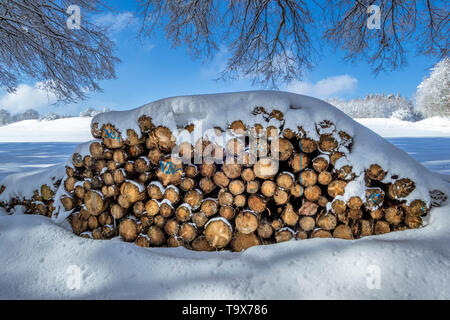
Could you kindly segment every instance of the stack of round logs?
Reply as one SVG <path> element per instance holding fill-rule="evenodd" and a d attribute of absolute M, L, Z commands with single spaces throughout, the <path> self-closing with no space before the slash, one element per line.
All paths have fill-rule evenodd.
<path fill-rule="evenodd" d="M 47 184 L 41 185 L 39 190 L 34 190 L 33 195 L 30 199 L 23 198 L 21 199 L 17 198 L 13 198 L 6 202 L 0 201 L 0 207 L 5 208 L 8 212 L 12 212 L 17 209 L 16 206 L 23 206 L 23 213 L 28 214 L 37 214 L 45 216 L 50 217 L 55 213 L 54 199 L 56 191 L 59 187 L 62 181 L 55 178 L 51 178 L 51 183 Z M 5 185 L 0 185 L 0 194 L 2 194 L 6 189 Z"/>
<path fill-rule="evenodd" d="M 302 128 L 277 128 L 258 124 L 248 128 L 241 120 L 232 122 L 228 128 L 214 128 L 219 135 L 227 129 L 236 134 L 223 148 L 206 140 L 197 141 L 194 145 L 185 142 L 180 145 L 176 156 L 171 155 L 175 142 L 174 134 L 167 128 L 153 124 L 151 117 L 143 116 L 138 120 L 140 131 L 128 130 L 126 139 L 122 139 L 120 134 L 113 125 L 92 125 L 92 135 L 99 140 L 90 144 L 90 155 L 73 154 L 73 167 L 66 167 L 67 178 L 62 182 L 68 194 L 60 199 L 66 210 L 73 210 L 70 220 L 74 233 L 91 239 L 107 239 L 118 236 L 128 242 L 134 242 L 141 247 L 160 246 L 176 247 L 181 246 L 195 250 L 208 251 L 220 249 L 243 250 L 255 245 L 276 243 L 292 239 L 329 238 L 355 239 L 366 236 L 419 227 L 422 223 L 422 217 L 429 210 L 419 198 L 408 205 L 399 199 L 406 197 L 415 189 L 415 183 L 406 177 L 389 176 L 391 183 L 381 182 L 389 173 L 374 162 L 365 172 L 365 198 L 356 196 L 342 201 L 347 183 L 355 178 L 351 164 L 335 167 L 337 161 L 351 151 L 352 139 L 346 132 L 339 131 L 331 121 L 325 120 L 316 124 L 319 139 L 315 140 L 308 136 Z M 255 150 L 255 145 L 251 146 L 248 139 L 241 139 L 239 134 L 246 130 L 257 139 L 264 132 L 270 139 L 258 141 L 257 151 L 268 150 L 268 157 L 258 158 L 255 164 L 251 164 L 249 150 Z M 194 153 L 211 147 L 214 160 L 224 160 L 197 164 L 186 164 L 182 159 L 194 159 Z M 266 114 L 268 121 L 273 117 L 283 122 L 283 114 L 275 110 L 269 113 L 260 107 L 253 112 Z M 274 165 L 271 154 L 279 153 L 279 165 Z M 185 127 L 191 133 L 193 124 Z M 276 136 L 278 144 L 272 144 Z"/>

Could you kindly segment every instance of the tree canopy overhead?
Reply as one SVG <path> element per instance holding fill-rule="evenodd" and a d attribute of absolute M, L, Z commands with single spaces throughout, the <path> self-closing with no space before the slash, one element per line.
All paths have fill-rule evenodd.
<path fill-rule="evenodd" d="M 115 78 L 115 64 L 120 60 L 113 55 L 113 43 L 107 36 L 104 29 L 89 22 L 89 19 L 83 19 L 78 28 L 74 29 L 69 28 L 67 21 L 71 15 L 68 11 L 69 6 L 74 5 L 78 6 L 82 12 L 91 12 L 97 8 L 98 2 L 93 0 L 1 0 L 0 5 L 0 88 L 6 88 L 9 92 L 13 92 L 21 80 L 26 77 L 37 80 L 46 89 L 56 94 L 59 99 L 69 102 L 84 99 L 87 91 L 100 91 L 99 80 Z"/>
<path fill-rule="evenodd" d="M 222 50 L 226 50 L 228 61 L 219 78 L 231 80 L 241 77 L 252 79 L 254 83 L 276 87 L 282 83 L 301 78 L 312 65 L 315 49 L 323 42 L 328 41 L 345 53 L 345 59 L 352 61 L 365 60 L 372 65 L 375 72 L 394 69 L 406 63 L 407 47 L 416 45 L 418 54 L 441 58 L 448 56 L 449 40 L 449 11 L 444 0 L 315 0 L 311 1 L 291 0 L 137 0 L 139 7 L 137 14 L 141 21 L 141 37 L 151 37 L 156 33 L 163 33 L 174 47 L 186 47 L 188 53 L 194 57 L 209 59 Z M 80 28 L 73 30 L 67 27 L 67 20 L 71 14 L 66 11 L 70 5 L 78 5 L 83 12 L 92 12 L 108 1 L 90 0 L 1 0 L 0 5 L 0 87 L 13 92 L 21 79 L 26 77 L 34 79 L 56 94 L 60 100 L 74 101 L 86 98 L 86 92 L 100 91 L 99 80 L 115 78 L 115 66 L 119 59 L 114 56 L 113 43 L 108 37 L 103 28 L 90 22 L 89 15 L 84 14 Z M 370 9 L 374 4 L 380 7 L 379 29 L 372 29 L 367 26 L 368 19 L 374 15 Z"/>
<path fill-rule="evenodd" d="M 321 41 L 329 41 L 345 52 L 345 59 L 354 61 L 365 58 L 377 72 L 387 69 L 394 69 L 406 63 L 406 44 L 413 44 L 417 45 L 417 53 L 441 58 L 448 54 L 449 42 L 449 11 L 445 1 L 415 0 L 316 0 L 312 1 L 290 0 L 169 0 L 141 0 L 143 21 L 142 32 L 148 35 L 162 27 L 167 37 L 174 46 L 186 45 L 189 53 L 195 56 L 211 57 L 224 44 L 230 57 L 222 74 L 222 78 L 235 78 L 242 76 L 251 78 L 256 82 L 275 85 L 280 82 L 301 78 L 305 70 L 311 66 L 312 53 L 318 44 L 311 40 L 316 32 L 323 32 Z M 379 29 L 368 29 L 367 24 L 368 18 L 372 16 L 371 5 L 378 5 L 380 10 Z"/>

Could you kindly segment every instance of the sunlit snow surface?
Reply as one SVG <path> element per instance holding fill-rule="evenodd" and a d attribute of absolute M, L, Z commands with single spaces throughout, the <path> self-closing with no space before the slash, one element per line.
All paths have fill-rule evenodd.
<path fill-rule="evenodd" d="M 32 171 L 37 169 L 49 167 L 56 164 L 65 163 L 68 158 L 79 143 L 0 143 L 0 182 L 7 174 Z"/>
<path fill-rule="evenodd" d="M 450 137 L 418 138 L 420 137 L 410 138 L 388 138 L 386 139 L 399 148 L 405 151 L 424 166 L 430 170 L 436 172 L 448 175 L 450 175 Z"/>

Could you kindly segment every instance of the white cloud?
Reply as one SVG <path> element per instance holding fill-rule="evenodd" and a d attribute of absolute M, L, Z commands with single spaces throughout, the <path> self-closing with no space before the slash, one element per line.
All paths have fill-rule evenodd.
<path fill-rule="evenodd" d="M 329 77 L 320 80 L 315 83 L 312 83 L 308 81 L 293 81 L 283 89 L 287 91 L 319 98 L 327 98 L 342 93 L 346 92 L 350 92 L 356 89 L 359 81 L 355 78 L 346 74 L 337 76 Z"/>
<path fill-rule="evenodd" d="M 58 100 L 54 93 L 49 92 L 42 88 L 42 83 L 38 82 L 34 86 L 30 86 L 26 84 L 21 84 L 17 86 L 16 92 L 12 93 L 7 93 L 0 97 L 0 108 L 6 109 L 12 113 L 22 112 L 23 111 L 31 108 L 36 109 L 53 104 Z"/>
<path fill-rule="evenodd" d="M 133 13 L 129 11 L 116 14 L 109 12 L 106 14 L 100 14 L 93 17 L 94 23 L 107 28 L 109 32 L 114 33 L 120 32 L 130 26 L 134 25 L 136 19 Z"/>

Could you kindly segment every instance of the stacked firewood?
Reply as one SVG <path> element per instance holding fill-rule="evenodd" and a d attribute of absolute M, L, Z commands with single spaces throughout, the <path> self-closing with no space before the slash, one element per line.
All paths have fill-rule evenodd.
<path fill-rule="evenodd" d="M 107 239 L 118 236 L 128 242 L 134 242 L 141 247 L 160 246 L 176 247 L 181 246 L 195 250 L 208 251 L 220 249 L 243 250 L 255 245 L 276 243 L 292 239 L 323 238 L 331 237 L 350 239 L 422 226 L 422 217 L 429 209 L 421 199 L 415 200 L 408 205 L 399 199 L 406 197 L 415 189 L 415 183 L 408 178 L 391 176 L 394 182 L 385 185 L 382 181 L 388 173 L 377 164 L 370 165 L 365 172 L 365 197 L 354 196 L 344 201 L 343 197 L 347 183 L 355 179 L 351 164 L 336 167 L 336 162 L 352 150 L 352 137 L 343 131 L 339 131 L 331 121 L 326 120 L 316 124 L 318 140 L 309 137 L 301 127 L 280 129 L 273 126 L 264 127 L 258 124 L 248 128 L 240 119 L 231 123 L 228 129 L 236 135 L 222 147 L 205 139 L 192 143 L 186 142 L 176 145 L 174 134 L 166 127 L 154 125 L 150 117 L 142 116 L 138 121 L 140 132 L 129 129 L 125 140 L 112 124 L 92 125 L 92 135 L 100 140 L 90 143 L 90 155 L 73 154 L 73 166 L 66 166 L 67 177 L 63 182 L 67 194 L 61 198 L 64 209 L 73 211 L 70 221 L 74 233 L 91 239 Z M 209 148 L 213 160 L 193 165 L 194 154 Z M 241 132 L 249 132 L 256 140 L 241 139 Z M 267 115 L 282 120 L 282 112 L 274 111 Z M 266 151 L 265 156 L 251 161 L 262 150 Z M 266 134 L 269 139 L 258 141 L 258 135 Z M 194 126 L 188 125 L 185 129 L 192 133 Z M 214 128 L 218 133 L 225 132 L 220 128 Z M 174 156 L 172 151 L 176 146 L 178 151 Z M 266 112 L 260 108 L 254 112 Z"/>

